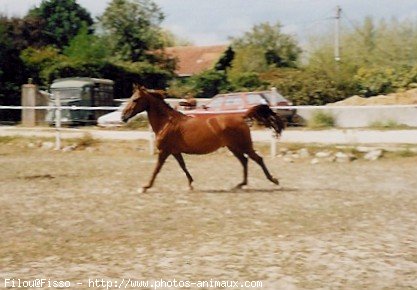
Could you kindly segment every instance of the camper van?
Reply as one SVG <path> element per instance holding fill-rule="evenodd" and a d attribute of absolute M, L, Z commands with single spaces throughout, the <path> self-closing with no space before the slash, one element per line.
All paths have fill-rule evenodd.
<path fill-rule="evenodd" d="M 55 105 L 56 99 L 59 95 L 61 106 L 76 106 L 90 107 L 113 106 L 113 89 L 114 81 L 107 79 L 88 78 L 80 77 L 76 77 L 72 78 L 64 78 L 54 80 L 50 87 L 50 97 L 49 101 L 51 106 Z M 108 113 L 108 111 L 100 110 L 77 110 L 63 109 L 61 112 L 61 123 L 70 125 L 95 124 L 98 118 L 102 115 Z M 49 110 L 46 117 L 46 121 L 50 124 L 55 123 L 55 110 Z"/>

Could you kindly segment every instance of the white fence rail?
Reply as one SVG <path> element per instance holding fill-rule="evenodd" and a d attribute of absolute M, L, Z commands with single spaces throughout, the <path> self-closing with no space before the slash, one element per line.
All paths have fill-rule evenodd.
<path fill-rule="evenodd" d="M 275 109 L 296 109 L 298 114 L 302 117 L 307 120 L 317 111 L 324 110 L 333 115 L 338 126 L 351 128 L 358 127 L 368 127 L 372 122 L 383 121 L 395 121 L 399 124 L 404 124 L 413 127 L 417 127 L 417 105 L 380 105 L 378 106 L 286 106 L 272 107 Z M 416 138 L 410 138 L 417 131 L 411 130 L 412 134 L 406 130 L 401 133 L 394 135 L 379 133 L 384 136 L 380 138 L 373 133 L 367 133 L 363 130 L 358 133 L 354 130 L 346 129 L 323 132 L 309 132 L 310 138 L 306 138 L 306 134 L 302 136 L 291 131 L 286 131 L 282 139 L 285 142 L 310 142 L 319 142 L 322 140 L 326 143 L 352 144 L 355 143 L 408 143 L 416 144 Z M 55 98 L 56 102 L 54 106 L 0 106 L 0 109 L 15 110 L 55 110 L 55 141 L 56 149 L 60 149 L 63 129 L 61 125 L 60 111 L 65 110 L 90 110 L 113 111 L 119 109 L 119 107 L 108 106 L 104 107 L 66 106 L 61 106 L 59 98 Z M 272 134 L 253 132 L 252 136 L 254 141 L 261 142 L 269 142 L 271 155 L 276 156 L 277 140 Z M 149 150 L 152 155 L 154 152 L 154 134 L 151 132 L 142 132 L 143 134 L 135 135 L 134 139 L 144 139 L 149 141 Z M 395 140 L 398 134 L 405 135 L 403 138 L 404 142 Z M 368 136 L 372 136 L 373 140 L 369 139 Z"/>
<path fill-rule="evenodd" d="M 54 110 L 55 112 L 54 116 L 55 116 L 54 122 L 55 124 L 55 149 L 60 150 L 62 146 L 62 135 L 61 133 L 62 129 L 62 125 L 61 121 L 62 117 L 62 110 L 73 110 L 71 111 L 79 110 L 110 111 L 114 111 L 120 108 L 119 107 L 107 106 L 98 107 L 78 106 L 61 106 L 61 99 L 59 94 L 56 94 L 54 100 L 54 106 L 0 106 L 0 109 L 23 110 Z M 154 152 L 154 141 L 152 135 L 149 137 L 150 147 L 150 151 L 152 155 Z"/>
<path fill-rule="evenodd" d="M 57 110 L 58 108 L 62 110 L 96 110 L 113 111 L 119 109 L 119 107 L 106 106 L 102 107 L 96 107 L 76 106 L 0 106 L 0 109 L 22 110 L 24 109 L 45 110 Z"/>

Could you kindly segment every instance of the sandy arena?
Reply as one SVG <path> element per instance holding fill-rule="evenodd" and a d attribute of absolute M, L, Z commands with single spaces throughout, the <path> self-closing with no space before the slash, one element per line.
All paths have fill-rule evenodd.
<path fill-rule="evenodd" d="M 401 157 L 383 158 L 373 162 L 360 160 L 349 163 L 323 163 L 312 165 L 306 159 L 287 164 L 279 158 L 271 159 L 264 153 L 266 163 L 272 173 L 281 180 L 282 187 L 278 188 L 266 180 L 258 166 L 253 162 L 249 162 L 249 187 L 243 190 L 231 190 L 241 179 L 242 170 L 238 161 L 225 151 L 205 156 L 185 156 L 187 165 L 195 180 L 195 192 L 188 192 L 186 178 L 174 159 L 170 157 L 158 177 L 154 188 L 145 194 L 137 194 L 137 189 L 147 181 L 154 166 L 155 158 L 145 153 L 147 144 L 135 142 L 107 142 L 94 145 L 93 150 L 77 150 L 66 153 L 27 147 L 24 142 L 12 139 L 0 145 L 0 288 L 6 278 L 67 280 L 77 284 L 70 289 L 88 289 L 86 281 L 97 278 L 119 281 L 125 278 L 145 280 L 219 280 L 262 281 L 264 289 L 417 289 L 417 157 Z"/>

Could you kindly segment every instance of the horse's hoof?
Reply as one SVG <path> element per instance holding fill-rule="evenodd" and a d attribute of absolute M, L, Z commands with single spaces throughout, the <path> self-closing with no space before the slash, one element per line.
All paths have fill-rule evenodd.
<path fill-rule="evenodd" d="M 233 188 L 236 190 L 245 189 L 247 188 L 247 184 L 242 183 L 237 185 Z"/>
<path fill-rule="evenodd" d="M 144 187 L 143 188 L 139 188 L 138 191 L 138 193 L 142 193 L 140 194 L 146 193 L 146 192 L 148 188 Z"/>
<path fill-rule="evenodd" d="M 192 192 L 194 189 L 195 188 L 191 185 L 189 185 L 188 190 L 188 191 Z"/>
<path fill-rule="evenodd" d="M 279 185 L 279 183 L 278 179 L 274 178 L 272 178 L 271 181 L 272 182 L 277 185 Z"/>

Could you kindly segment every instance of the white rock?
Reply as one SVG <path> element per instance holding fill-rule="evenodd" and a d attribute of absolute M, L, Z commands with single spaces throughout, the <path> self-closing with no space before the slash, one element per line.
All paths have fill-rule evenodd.
<path fill-rule="evenodd" d="M 331 156 L 331 152 L 325 151 L 320 151 L 322 152 L 317 152 L 315 155 L 315 157 L 320 158 L 327 158 Z"/>
<path fill-rule="evenodd" d="M 336 153 L 335 156 L 337 158 L 345 158 L 349 156 L 345 153 L 340 151 Z"/>
<path fill-rule="evenodd" d="M 379 149 L 378 149 L 371 151 L 364 155 L 364 159 L 371 161 L 374 161 L 380 158 L 383 154 L 383 150 Z"/>
<path fill-rule="evenodd" d="M 52 142 L 42 142 L 41 148 L 46 150 L 50 150 L 54 148 L 55 146 L 56 145 Z"/>
<path fill-rule="evenodd" d="M 327 161 L 330 162 L 335 162 L 336 161 L 336 157 L 333 155 L 330 156 L 324 159 Z"/>
<path fill-rule="evenodd" d="M 74 145 L 67 146 L 62 149 L 63 152 L 67 152 L 74 151 L 77 147 L 77 145 L 73 144 Z"/>
<path fill-rule="evenodd" d="M 93 147 L 87 147 L 85 150 L 90 153 L 97 151 L 97 149 Z"/>
<path fill-rule="evenodd" d="M 309 162 L 313 165 L 318 164 L 319 163 L 319 159 L 315 158 L 314 158 Z"/>
<path fill-rule="evenodd" d="M 350 162 L 352 160 L 352 156 L 343 152 L 340 152 L 340 151 L 335 154 L 335 158 L 336 162 L 342 162 L 340 163 L 346 162 Z"/>
<path fill-rule="evenodd" d="M 37 147 L 36 144 L 32 143 L 28 143 L 27 147 L 32 149 Z"/>
<path fill-rule="evenodd" d="M 355 148 L 356 150 L 357 151 L 361 153 L 367 153 L 374 150 L 375 149 L 371 147 L 359 146 Z"/>
<path fill-rule="evenodd" d="M 285 157 L 284 156 L 283 161 L 290 163 L 293 163 L 295 161 L 291 158 L 289 157 Z"/>
<path fill-rule="evenodd" d="M 310 153 L 308 149 L 304 148 L 303 148 L 299 150 L 298 149 L 298 154 L 300 158 L 306 158 L 310 157 Z"/>

